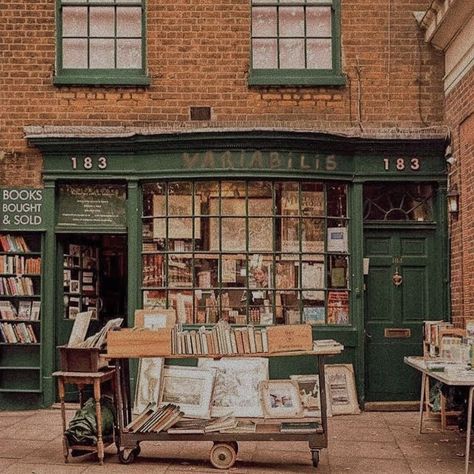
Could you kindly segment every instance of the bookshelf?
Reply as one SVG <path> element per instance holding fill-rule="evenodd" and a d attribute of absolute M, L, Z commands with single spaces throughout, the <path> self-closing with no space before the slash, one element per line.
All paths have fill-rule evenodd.
<path fill-rule="evenodd" d="M 93 319 L 97 319 L 100 308 L 99 299 L 99 250 L 96 246 L 79 244 L 69 244 L 65 250 L 63 266 L 64 276 L 63 282 L 64 288 L 64 319 L 74 319 L 76 314 L 83 311 L 93 311 Z"/>
<path fill-rule="evenodd" d="M 42 288 L 41 275 L 42 253 L 42 239 L 41 234 L 32 232 L 12 232 L 0 233 L 0 393 L 41 393 L 41 298 Z"/>

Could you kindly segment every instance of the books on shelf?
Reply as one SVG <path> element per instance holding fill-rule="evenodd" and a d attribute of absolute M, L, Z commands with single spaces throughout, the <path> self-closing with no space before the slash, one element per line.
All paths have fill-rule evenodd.
<path fill-rule="evenodd" d="M 0 342 L 5 343 L 9 343 L 14 344 L 19 343 L 24 344 L 35 343 L 39 342 L 31 325 L 23 322 L 16 323 L 2 322 L 0 325 Z"/>
<path fill-rule="evenodd" d="M 41 264 L 41 258 L 37 257 L 28 257 L 17 255 L 0 255 L 0 274 L 16 274 L 20 275 L 25 274 L 40 274 Z"/>
<path fill-rule="evenodd" d="M 0 277 L 0 295 L 17 296 L 30 296 L 34 295 L 34 287 L 32 279 L 29 277 L 21 277 L 18 276 L 14 277 Z"/>
<path fill-rule="evenodd" d="M 19 235 L 5 234 L 0 234 L 0 250 L 4 252 L 12 253 L 17 252 L 25 253 L 30 252 L 30 250 L 23 236 Z"/>
<path fill-rule="evenodd" d="M 172 331 L 172 353 L 177 354 L 197 355 L 216 354 L 222 355 L 237 354 L 247 354 L 263 352 L 268 352 L 268 337 L 266 328 L 256 328 L 251 325 L 241 328 L 234 328 L 228 322 L 221 320 L 213 328 L 207 328 L 203 326 L 197 330 L 193 329 L 187 330 L 182 330 L 180 325 L 176 326 Z"/>
<path fill-rule="evenodd" d="M 12 302 L 8 301 L 0 301 L 0 319 L 17 319 L 18 317 L 17 311 L 15 306 L 14 306 Z"/>

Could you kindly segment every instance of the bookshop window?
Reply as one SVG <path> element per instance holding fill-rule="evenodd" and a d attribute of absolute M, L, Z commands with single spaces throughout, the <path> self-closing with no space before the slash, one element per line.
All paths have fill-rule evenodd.
<path fill-rule="evenodd" d="M 252 66 L 249 76 L 249 84 L 262 85 L 306 85 L 328 84 L 333 85 L 344 84 L 344 78 L 341 72 L 340 49 L 340 0 L 252 0 L 251 57 Z"/>
<path fill-rule="evenodd" d="M 364 220 L 369 221 L 377 220 L 380 221 L 405 221 L 428 222 L 433 221 L 433 200 L 435 193 L 435 189 L 433 185 L 428 183 L 389 183 L 387 184 L 368 184 L 364 186 Z"/>
<path fill-rule="evenodd" d="M 58 14 L 57 75 L 54 83 L 79 83 L 142 84 L 145 79 L 144 42 L 145 20 L 143 0 L 108 0 L 104 2 L 93 0 L 58 0 Z"/>
<path fill-rule="evenodd" d="M 143 184 L 143 208 L 142 287 L 144 308 L 171 307 L 176 310 L 178 321 L 187 324 L 211 324 L 223 319 L 236 324 L 292 324 L 306 322 L 313 324 L 349 324 L 349 275 L 347 185 L 340 183 L 285 181 L 214 181 L 155 182 Z"/>

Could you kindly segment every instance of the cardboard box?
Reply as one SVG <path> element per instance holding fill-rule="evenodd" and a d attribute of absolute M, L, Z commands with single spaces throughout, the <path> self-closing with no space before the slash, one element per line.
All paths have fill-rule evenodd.
<path fill-rule="evenodd" d="M 129 358 L 152 357 L 163 357 L 171 355 L 171 328 L 164 328 L 155 330 L 143 329 L 122 329 L 118 331 L 109 331 L 107 338 L 107 357 L 112 358 Z"/>
<path fill-rule="evenodd" d="M 62 371 L 71 372 L 96 372 L 107 366 L 107 360 L 101 357 L 100 356 L 100 349 L 96 348 L 79 348 L 63 346 L 57 346 L 60 354 L 60 363 Z"/>
<path fill-rule="evenodd" d="M 271 326 L 267 328 L 268 344 L 269 353 L 301 351 L 312 351 L 313 342 L 312 337 L 312 326 L 308 324 L 298 324 L 294 325 L 283 325 Z"/>

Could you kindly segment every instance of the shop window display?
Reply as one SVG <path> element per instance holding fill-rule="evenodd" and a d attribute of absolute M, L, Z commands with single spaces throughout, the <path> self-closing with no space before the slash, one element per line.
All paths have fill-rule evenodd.
<path fill-rule="evenodd" d="M 348 242 L 347 185 L 340 183 L 285 181 L 246 181 L 216 180 L 212 181 L 193 181 L 156 182 L 143 184 L 142 249 L 142 287 L 144 308 L 172 307 L 176 310 L 178 321 L 187 324 L 212 324 L 223 318 L 234 324 L 291 324 L 307 322 L 314 324 L 349 324 L 349 271 L 350 259 Z"/>

